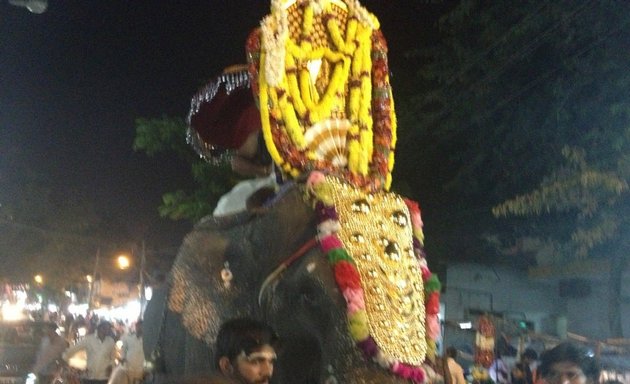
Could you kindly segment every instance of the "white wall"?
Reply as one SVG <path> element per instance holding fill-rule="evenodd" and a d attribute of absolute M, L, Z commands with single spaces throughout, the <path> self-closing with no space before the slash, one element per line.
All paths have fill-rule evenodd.
<path fill-rule="evenodd" d="M 525 273 L 521 273 L 504 267 L 492 267 L 469 263 L 458 263 L 448 267 L 447 274 L 446 289 L 442 296 L 442 300 L 445 304 L 445 317 L 449 320 L 457 320 L 464 319 L 465 311 L 469 308 L 513 314 L 515 318 L 523 316 L 527 321 L 533 321 L 537 329 L 548 322 L 550 318 L 566 312 L 564 301 L 558 295 L 554 285 L 532 282 Z"/>
<path fill-rule="evenodd" d="M 579 299 L 563 298 L 558 295 L 558 280 L 529 279 L 526 272 L 520 272 L 504 267 L 493 267 L 470 263 L 456 263 L 448 267 L 442 301 L 445 306 L 445 319 L 453 321 L 463 320 L 468 308 L 513 314 L 515 318 L 522 314 L 535 325 L 535 331 L 555 336 L 563 336 L 561 333 L 564 323 L 566 331 L 594 339 L 604 340 L 610 337 L 608 325 L 608 289 L 605 278 L 591 282 L 591 293 L 587 296 Z M 626 337 L 630 337 L 630 273 L 625 273 L 623 277 L 621 297 L 622 327 Z"/>

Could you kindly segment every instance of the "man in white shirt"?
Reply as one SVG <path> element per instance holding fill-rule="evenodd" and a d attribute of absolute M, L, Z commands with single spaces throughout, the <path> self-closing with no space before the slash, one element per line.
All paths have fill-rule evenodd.
<path fill-rule="evenodd" d="M 135 325 L 135 332 L 124 335 L 121 340 L 122 344 L 120 359 L 120 365 L 116 368 L 112 374 L 108 384 L 132 384 L 141 383 L 144 377 L 144 356 L 142 335 L 143 333 L 142 320 L 138 320 Z"/>
<path fill-rule="evenodd" d="M 87 356 L 85 377 L 81 379 L 81 384 L 106 384 L 110 376 L 114 361 L 115 353 L 115 342 L 111 335 L 111 323 L 104 321 L 98 325 L 95 333 L 88 335 L 76 344 L 68 348 L 63 355 L 65 362 L 76 353 L 81 350 L 85 350 Z"/>
<path fill-rule="evenodd" d="M 40 382 L 47 383 L 51 381 L 57 367 L 56 362 L 62 355 L 68 346 L 66 340 L 57 333 L 57 324 L 53 323 L 49 323 L 45 325 L 44 334 L 41 341 L 35 363 L 32 369 L 32 372 L 38 375 Z"/>

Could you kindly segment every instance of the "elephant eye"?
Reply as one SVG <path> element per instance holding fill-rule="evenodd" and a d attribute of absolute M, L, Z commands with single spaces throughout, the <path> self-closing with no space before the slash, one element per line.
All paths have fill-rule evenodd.
<path fill-rule="evenodd" d="M 308 288 L 306 289 L 301 289 L 299 293 L 299 297 L 301 301 L 304 301 L 311 302 L 315 301 L 316 295 L 313 289 Z"/>
<path fill-rule="evenodd" d="M 301 303 L 308 304 L 312 304 L 318 301 L 318 298 L 322 296 L 322 292 L 321 288 L 315 285 L 310 282 L 306 282 L 303 284 L 301 284 L 298 290 L 298 298 Z"/>

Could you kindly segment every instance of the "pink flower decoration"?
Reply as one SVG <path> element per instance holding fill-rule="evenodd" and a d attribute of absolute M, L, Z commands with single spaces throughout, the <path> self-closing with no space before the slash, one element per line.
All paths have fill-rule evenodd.
<path fill-rule="evenodd" d="M 423 227 L 423 223 L 421 217 L 421 212 L 418 203 L 414 201 L 408 199 L 404 199 L 405 202 L 410 212 L 411 219 L 413 227 L 421 228 Z"/>
<path fill-rule="evenodd" d="M 343 248 L 343 245 L 340 239 L 335 235 L 328 235 L 321 238 L 320 239 L 320 246 L 323 252 L 327 253 L 331 250 L 336 249 Z"/>
<path fill-rule="evenodd" d="M 439 338 L 440 334 L 440 326 L 439 322 L 438 317 L 437 315 L 427 315 L 426 320 L 426 328 L 427 336 L 432 340 L 436 340 Z"/>
<path fill-rule="evenodd" d="M 427 281 L 431 278 L 432 274 L 430 270 L 425 266 L 421 266 L 422 279 L 426 282 Z"/>
<path fill-rule="evenodd" d="M 423 226 L 423 222 L 419 213 L 415 213 L 411 215 L 411 217 L 412 225 L 417 228 L 422 228 Z"/>
<path fill-rule="evenodd" d="M 424 382 L 425 376 L 423 370 L 420 368 L 413 367 L 403 363 L 397 362 L 392 366 L 392 372 L 406 379 L 410 379 L 416 383 L 420 383 Z"/>
<path fill-rule="evenodd" d="M 307 180 L 306 184 L 307 188 L 312 189 L 314 185 L 315 185 L 324 181 L 325 177 L 324 173 L 318 171 L 315 171 L 311 172 Z"/>
<path fill-rule="evenodd" d="M 365 309 L 365 305 L 363 291 L 362 289 L 353 288 L 349 288 L 343 291 L 343 295 L 347 303 L 347 310 L 350 315 L 356 312 L 356 311 Z"/>

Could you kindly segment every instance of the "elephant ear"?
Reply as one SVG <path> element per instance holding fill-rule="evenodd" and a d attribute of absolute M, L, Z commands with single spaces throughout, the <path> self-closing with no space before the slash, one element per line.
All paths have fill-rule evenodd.
<path fill-rule="evenodd" d="M 203 220 L 186 236 L 171 270 L 168 306 L 170 310 L 181 315 L 183 325 L 192 336 L 209 344 L 213 344 L 221 322 L 235 316 L 256 316 L 258 291 L 268 273 L 303 244 L 305 240 L 315 236 L 314 211 L 305 203 L 302 186 L 289 184 L 278 195 L 275 202 L 264 213 L 235 215 L 224 218 L 209 217 Z M 223 279 L 226 261 L 234 275 L 230 285 L 225 284 Z"/>
<path fill-rule="evenodd" d="M 229 243 L 228 238 L 219 231 L 209 231 L 196 228 L 185 239 L 172 268 L 170 279 L 171 287 L 168 299 L 168 306 L 171 311 L 181 314 L 184 327 L 194 337 L 201 340 L 210 345 L 214 342 L 223 314 L 228 313 L 231 306 L 228 300 L 223 299 L 226 290 L 220 278 L 223 265 L 223 257 Z"/>

